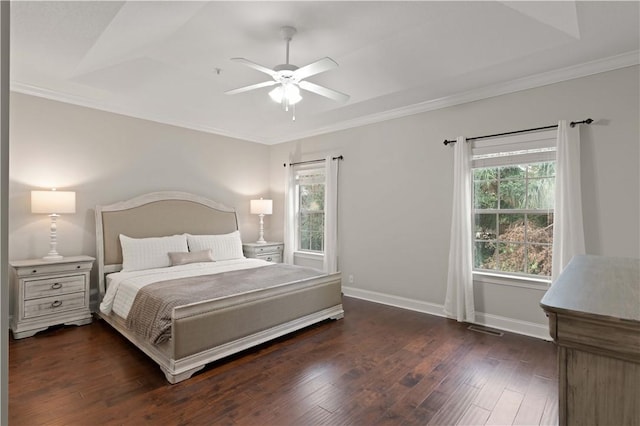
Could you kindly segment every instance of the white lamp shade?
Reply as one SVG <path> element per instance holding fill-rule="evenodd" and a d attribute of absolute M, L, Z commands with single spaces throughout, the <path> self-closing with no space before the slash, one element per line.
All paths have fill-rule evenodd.
<path fill-rule="evenodd" d="M 272 200 L 258 199 L 260 200 L 250 200 L 250 210 L 251 214 L 259 214 L 272 215 Z"/>
<path fill-rule="evenodd" d="M 75 201 L 75 192 L 71 191 L 59 191 L 54 190 L 50 191 L 31 191 L 31 213 L 57 214 L 75 213 L 76 204 Z"/>

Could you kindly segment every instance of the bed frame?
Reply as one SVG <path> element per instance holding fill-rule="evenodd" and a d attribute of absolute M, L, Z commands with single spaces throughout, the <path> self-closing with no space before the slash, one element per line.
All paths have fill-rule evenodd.
<path fill-rule="evenodd" d="M 100 316 L 158 364 L 170 383 L 177 383 L 190 377 L 208 363 L 327 319 L 340 319 L 344 315 L 341 296 L 341 274 L 337 273 L 304 280 L 293 286 L 283 286 L 275 291 L 259 291 L 230 300 L 216 300 L 175 308 L 172 317 L 172 339 L 160 345 L 154 345 L 129 331 L 117 315 L 98 312 Z M 114 204 L 96 207 L 96 233 L 100 299 L 105 295 L 105 274 L 120 271 L 122 267 L 122 256 L 119 233 L 136 238 L 165 236 L 184 233 L 199 234 L 220 234 L 232 232 L 238 229 L 236 210 L 203 197 L 183 192 L 155 192 Z"/>

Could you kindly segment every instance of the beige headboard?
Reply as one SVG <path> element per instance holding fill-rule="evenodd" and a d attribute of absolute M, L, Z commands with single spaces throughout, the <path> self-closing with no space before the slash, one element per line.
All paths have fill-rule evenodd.
<path fill-rule="evenodd" d="M 187 233 L 194 234 L 222 234 L 232 232 L 238 229 L 236 213 L 234 209 L 200 196 L 183 192 L 154 192 L 128 200 L 105 206 L 97 206 L 95 210 L 96 218 L 96 235 L 100 296 L 104 296 L 105 288 L 104 277 L 106 273 L 120 271 L 122 262 L 122 253 L 119 238 L 120 233 L 135 238 L 156 237 Z"/>

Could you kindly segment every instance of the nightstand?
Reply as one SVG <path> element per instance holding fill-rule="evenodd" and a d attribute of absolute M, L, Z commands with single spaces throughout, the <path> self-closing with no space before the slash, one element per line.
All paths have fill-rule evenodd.
<path fill-rule="evenodd" d="M 92 319 L 89 307 L 90 274 L 95 258 L 88 256 L 74 256 L 52 261 L 47 261 L 40 259 L 13 261 L 9 262 L 15 272 L 12 282 L 13 316 L 11 323 L 11 329 L 15 339 L 19 339 L 32 336 L 36 333 L 46 329 L 50 326 L 59 324 L 72 325 L 80 325 L 89 324 Z"/>
<path fill-rule="evenodd" d="M 243 243 L 243 250 L 245 257 L 262 259 L 271 262 L 278 263 L 282 263 L 282 259 L 284 246 L 284 243 L 280 242 L 269 242 L 265 243 Z"/>

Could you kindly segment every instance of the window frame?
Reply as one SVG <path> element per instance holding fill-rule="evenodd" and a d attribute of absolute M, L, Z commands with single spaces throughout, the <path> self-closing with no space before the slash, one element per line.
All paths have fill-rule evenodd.
<path fill-rule="evenodd" d="M 302 257 L 316 258 L 324 256 L 324 243 L 325 223 L 326 213 L 324 208 L 326 201 L 326 184 L 325 167 L 316 165 L 307 165 L 305 166 L 299 166 L 294 172 L 295 185 L 294 222 L 294 235 L 295 245 L 294 254 L 304 256 Z M 316 174 L 322 176 L 322 182 L 316 182 L 316 184 L 322 184 L 324 187 L 322 217 L 322 232 L 321 239 L 322 251 L 301 248 L 301 216 L 300 189 L 301 185 L 299 176 Z"/>
<path fill-rule="evenodd" d="M 472 143 L 471 192 L 471 237 L 473 256 L 472 273 L 474 281 L 531 288 L 548 287 L 551 281 L 551 276 L 530 274 L 525 272 L 517 272 L 503 271 L 496 269 L 481 269 L 475 267 L 476 242 L 489 241 L 500 245 L 499 214 L 522 214 L 524 219 L 529 214 L 554 214 L 554 206 L 543 209 L 500 209 L 499 200 L 500 195 L 499 188 L 500 177 L 495 177 L 498 181 L 497 192 L 497 204 L 495 208 L 485 209 L 476 209 L 475 198 L 475 184 L 474 173 L 476 169 L 515 166 L 525 166 L 531 164 L 546 162 L 555 162 L 556 130 L 528 134 L 523 134 L 495 138 Z M 496 214 L 495 238 L 488 240 L 476 239 L 476 214 Z M 524 262 L 527 263 L 527 247 L 534 245 L 546 245 L 542 243 L 529 242 L 526 237 L 527 227 L 525 221 L 525 241 L 519 242 L 525 246 Z M 526 171 L 523 177 L 526 190 L 524 197 L 528 197 L 529 181 L 530 177 Z M 553 176 L 555 178 L 555 169 Z"/>

